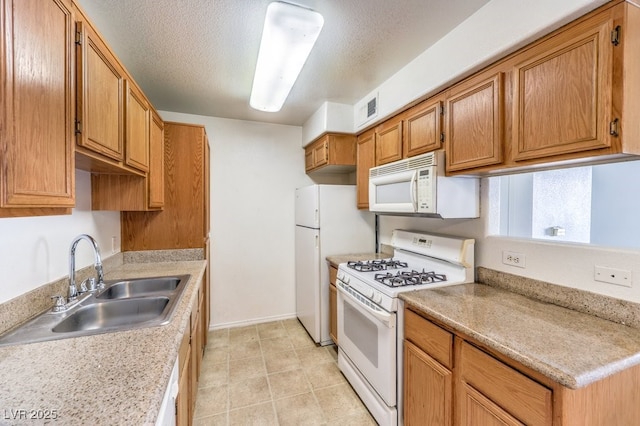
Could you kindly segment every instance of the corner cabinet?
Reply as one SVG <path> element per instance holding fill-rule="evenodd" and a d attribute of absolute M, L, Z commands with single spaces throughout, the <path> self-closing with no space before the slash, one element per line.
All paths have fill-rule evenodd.
<path fill-rule="evenodd" d="M 358 136 L 357 141 L 357 167 L 356 173 L 357 195 L 357 205 L 358 209 L 369 209 L 369 168 L 376 167 L 376 161 L 375 132 L 373 129 Z"/>
<path fill-rule="evenodd" d="M 75 203 L 74 192 L 74 132 L 73 121 L 75 113 L 73 50 L 74 18 L 70 0 L 0 0 L 0 20 L 2 28 L 0 35 L 0 76 L 1 90 L 0 103 L 2 110 L 0 124 L 0 217 L 27 216 L 55 214 L 68 214 Z"/>
<path fill-rule="evenodd" d="M 337 173 L 352 172 L 356 164 L 356 138 L 354 135 L 342 134 L 325 134 L 308 145 L 305 149 L 305 169 L 306 173 L 322 171 L 322 172 Z"/>

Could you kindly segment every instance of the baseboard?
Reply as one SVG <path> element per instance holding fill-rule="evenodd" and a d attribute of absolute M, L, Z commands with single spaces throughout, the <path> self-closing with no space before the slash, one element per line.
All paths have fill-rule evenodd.
<path fill-rule="evenodd" d="M 209 331 L 221 329 L 232 328 L 237 327 L 254 325 L 267 322 L 283 320 L 294 319 L 298 317 L 293 313 L 289 314 L 267 317 L 257 318 L 239 321 L 223 323 L 219 323 L 214 325 L 209 325 Z"/>

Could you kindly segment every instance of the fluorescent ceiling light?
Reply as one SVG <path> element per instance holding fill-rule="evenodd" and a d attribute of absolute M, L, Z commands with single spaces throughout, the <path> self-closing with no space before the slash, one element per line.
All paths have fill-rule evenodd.
<path fill-rule="evenodd" d="M 251 107 L 258 110 L 269 112 L 279 111 L 284 103 L 321 31 L 324 21 L 323 16 L 312 10 L 282 2 L 274 2 L 268 5 L 250 100 Z"/>

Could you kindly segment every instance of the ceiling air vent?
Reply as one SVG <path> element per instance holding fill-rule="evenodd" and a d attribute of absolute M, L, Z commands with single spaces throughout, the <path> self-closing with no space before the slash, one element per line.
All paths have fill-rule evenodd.
<path fill-rule="evenodd" d="M 377 92 L 374 96 L 365 101 L 358 105 L 357 110 L 357 125 L 361 126 L 368 122 L 374 118 L 378 115 L 379 104 L 378 99 L 378 95 Z"/>
<path fill-rule="evenodd" d="M 377 114 L 377 97 L 373 98 L 367 102 L 367 119 L 371 118 Z"/>

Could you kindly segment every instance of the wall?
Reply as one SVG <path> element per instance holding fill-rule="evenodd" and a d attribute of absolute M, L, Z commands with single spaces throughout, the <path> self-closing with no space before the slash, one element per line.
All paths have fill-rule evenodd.
<path fill-rule="evenodd" d="M 71 242 L 78 234 L 87 233 L 97 239 L 103 258 L 120 251 L 120 221 L 119 212 L 91 212 L 91 200 L 90 173 L 76 170 L 76 205 L 71 215 L 24 218 L 0 218 L 0 303 L 5 302 L 40 286 L 68 275 L 69 271 L 69 250 Z M 93 252 L 86 241 L 79 243 L 76 253 L 76 265 L 77 269 L 93 264 Z M 116 248 L 112 250 L 111 236 L 116 236 Z"/>
<path fill-rule="evenodd" d="M 163 120 L 201 124 L 205 125 L 211 148 L 211 225 L 212 327 L 217 328 L 232 325 L 245 324 L 295 316 L 294 223 L 294 189 L 314 183 L 304 173 L 304 151 L 301 147 L 301 127 L 278 125 L 160 111 Z"/>

